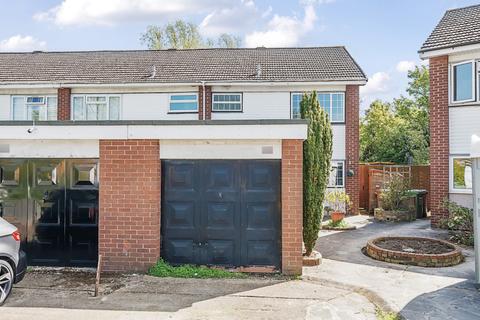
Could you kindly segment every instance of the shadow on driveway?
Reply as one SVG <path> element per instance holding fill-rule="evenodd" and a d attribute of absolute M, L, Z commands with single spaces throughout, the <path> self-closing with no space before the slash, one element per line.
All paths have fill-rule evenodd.
<path fill-rule="evenodd" d="M 161 278 L 135 274 L 107 274 L 102 276 L 102 283 L 99 297 L 93 297 L 95 278 L 95 273 L 86 271 L 41 269 L 28 272 L 23 281 L 14 287 L 12 294 L 4 305 L 8 307 L 34 307 L 80 309 L 117 310 L 144 311 L 160 311 L 173 312 L 190 306 L 194 303 L 218 297 L 265 287 L 285 282 L 285 278 L 272 276 L 264 277 L 252 277 L 245 279 L 195 279 Z"/>
<path fill-rule="evenodd" d="M 417 297 L 410 302 L 401 310 L 401 314 L 407 319 L 423 320 L 432 319 L 464 320 L 471 319 L 480 319 L 480 293 L 471 281 L 465 281 L 454 285 L 450 286 L 428 293 L 423 294 Z"/>

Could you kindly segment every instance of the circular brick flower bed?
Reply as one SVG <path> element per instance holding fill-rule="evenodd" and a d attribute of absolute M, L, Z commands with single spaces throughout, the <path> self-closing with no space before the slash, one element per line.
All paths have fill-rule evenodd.
<path fill-rule="evenodd" d="M 427 267 L 444 267 L 456 265 L 462 262 L 464 258 L 459 248 L 452 244 L 445 241 L 430 238 L 412 237 L 381 237 L 368 241 L 366 248 L 367 255 L 377 260 L 393 263 Z"/>

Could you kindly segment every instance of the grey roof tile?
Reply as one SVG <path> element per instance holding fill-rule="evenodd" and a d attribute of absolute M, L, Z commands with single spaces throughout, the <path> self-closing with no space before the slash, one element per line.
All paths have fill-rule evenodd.
<path fill-rule="evenodd" d="M 424 43 L 419 51 L 420 53 L 435 50 L 472 44 L 480 43 L 480 5 L 471 6 L 447 11 L 441 20 L 428 38 Z"/>
<path fill-rule="evenodd" d="M 171 50 L 115 51 L 52 52 L 14 53 L 0 53 L 0 84 L 13 83 L 28 83 L 51 82 L 107 84 L 130 83 L 179 83 L 203 81 L 347 81 L 366 80 L 366 76 L 344 47 L 317 47 L 313 48 L 280 48 Z M 258 64 L 261 66 L 261 76 L 256 76 Z M 149 78 L 152 72 L 155 65 L 156 73 L 154 78 Z"/>

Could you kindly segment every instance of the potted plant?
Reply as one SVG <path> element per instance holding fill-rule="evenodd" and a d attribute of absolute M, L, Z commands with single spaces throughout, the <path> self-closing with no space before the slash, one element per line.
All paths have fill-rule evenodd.
<path fill-rule="evenodd" d="M 337 223 L 341 221 L 345 218 L 346 209 L 350 204 L 350 199 L 346 192 L 342 190 L 336 189 L 335 190 L 328 192 L 326 196 L 326 199 L 331 209 L 330 217 L 333 223 Z"/>
<path fill-rule="evenodd" d="M 392 175 L 386 184 L 386 188 L 383 189 L 379 195 L 378 208 L 375 208 L 374 213 L 375 219 L 381 221 L 410 221 L 415 220 L 416 215 L 415 206 L 415 193 L 409 190 L 409 180 L 400 175 Z"/>

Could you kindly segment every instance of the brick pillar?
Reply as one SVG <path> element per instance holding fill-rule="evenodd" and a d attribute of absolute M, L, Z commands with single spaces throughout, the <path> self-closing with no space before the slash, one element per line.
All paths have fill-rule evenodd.
<path fill-rule="evenodd" d="M 59 88 L 57 92 L 58 97 L 57 100 L 57 119 L 60 120 L 71 120 L 71 89 L 69 88 Z"/>
<path fill-rule="evenodd" d="M 359 168 L 359 111 L 360 100 L 359 93 L 359 85 L 346 85 L 346 101 L 345 105 L 346 109 L 346 130 L 345 134 L 346 144 L 345 143 L 346 148 L 345 181 L 346 191 L 350 198 L 351 204 L 349 211 L 350 214 L 359 214 L 359 195 L 360 191 Z M 353 171 L 353 176 L 348 175 L 348 171 Z"/>
<path fill-rule="evenodd" d="M 160 184 L 161 176 L 158 140 L 100 140 L 100 187 L 99 244 L 99 252 L 103 257 L 103 266 L 105 271 L 145 271 L 160 258 Z"/>
<path fill-rule="evenodd" d="M 205 102 L 205 110 L 206 115 L 205 120 L 210 120 L 211 118 L 212 104 L 212 90 L 211 86 L 205 86 L 205 97 L 206 95 Z M 199 107 L 199 113 L 198 111 L 199 116 L 199 120 L 203 120 L 203 86 L 199 86 L 199 91 L 198 95 L 199 101 L 198 99 Z"/>
<path fill-rule="evenodd" d="M 448 106 L 449 102 L 448 93 L 448 56 L 441 56 L 439 57 L 431 58 L 429 66 L 430 74 L 430 187 L 431 219 L 432 226 L 437 227 L 440 220 L 448 216 L 448 212 L 441 207 L 441 201 L 449 196 L 449 113 Z"/>
<path fill-rule="evenodd" d="M 302 273 L 303 256 L 302 248 L 303 238 L 303 140 L 282 140 L 282 147 L 281 179 L 282 199 L 282 221 L 281 225 L 282 229 L 282 273 L 289 275 L 296 275 Z"/>

